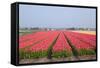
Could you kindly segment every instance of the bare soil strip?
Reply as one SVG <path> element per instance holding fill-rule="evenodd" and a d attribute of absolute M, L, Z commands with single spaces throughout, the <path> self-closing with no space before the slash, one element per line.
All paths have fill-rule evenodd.
<path fill-rule="evenodd" d="M 80 59 L 76 59 L 76 58 L 72 56 L 73 57 L 61 58 L 54 58 L 50 59 L 44 58 L 32 59 L 21 59 L 19 63 L 20 64 L 35 63 L 41 63 L 54 62 L 60 62 L 64 61 L 62 62 L 67 61 L 74 61 L 87 60 L 95 60 L 96 58 L 96 56 L 94 55 L 89 56 L 91 55 L 88 56 L 88 55 L 85 56 L 79 56 Z"/>

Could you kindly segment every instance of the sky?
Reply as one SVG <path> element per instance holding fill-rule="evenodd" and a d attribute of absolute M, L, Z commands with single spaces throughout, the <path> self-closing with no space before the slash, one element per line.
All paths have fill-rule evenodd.
<path fill-rule="evenodd" d="M 71 27 L 80 28 L 97 28 L 95 27 L 96 25 L 96 10 L 92 8 L 93 9 L 87 8 L 83 8 L 67 7 L 62 7 L 52 6 L 48 6 L 32 5 L 26 5 L 20 4 L 19 7 L 19 27 L 22 28 L 29 28 L 33 27 L 32 28 L 36 27 L 43 28 L 73 28 Z"/>

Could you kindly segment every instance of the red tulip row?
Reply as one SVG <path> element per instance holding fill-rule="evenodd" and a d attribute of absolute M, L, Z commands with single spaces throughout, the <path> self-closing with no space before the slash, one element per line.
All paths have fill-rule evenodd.
<path fill-rule="evenodd" d="M 29 40 L 30 40 L 37 37 L 38 35 L 42 35 L 41 36 L 45 34 L 46 33 L 42 31 L 40 32 L 33 33 L 25 35 L 24 35 L 19 38 L 19 42 L 23 42 Z"/>
<path fill-rule="evenodd" d="M 53 32 L 48 32 L 49 37 L 41 42 L 33 46 L 28 50 L 30 50 L 34 52 L 39 51 L 47 51 L 47 50 L 50 46 L 50 45 L 58 35 L 60 33 L 56 31 Z"/>
<path fill-rule="evenodd" d="M 74 32 L 70 32 L 72 35 L 80 39 L 89 44 L 95 48 L 96 46 L 96 36 L 94 35 L 86 34 Z"/>
<path fill-rule="evenodd" d="M 47 54 L 47 52 L 51 45 L 52 44 L 52 46 L 50 51 L 55 52 L 57 52 L 53 54 L 57 54 L 53 56 L 57 56 L 55 57 L 60 56 L 62 56 L 63 53 L 64 57 L 66 52 L 63 51 L 67 51 L 71 53 L 72 53 L 72 50 L 71 45 L 72 43 L 73 47 L 74 45 L 77 50 L 78 51 L 82 49 L 92 50 L 96 48 L 96 44 L 95 40 L 96 40 L 95 36 L 84 34 L 78 33 L 67 31 L 45 31 L 43 32 L 38 32 L 34 34 L 33 33 L 25 36 L 20 37 L 19 44 L 19 48 L 22 49 L 20 48 L 24 48 L 26 47 L 25 51 L 26 50 L 28 50 L 32 52 L 32 53 L 35 52 L 34 55 L 37 55 L 37 57 L 42 54 L 45 54 L 41 52 L 45 51 Z M 53 43 L 56 38 L 57 38 L 57 39 L 53 45 L 52 43 Z M 71 43 L 71 44 L 69 44 L 68 39 Z M 39 55 L 36 53 L 39 52 Z M 31 46 L 29 47 L 27 48 L 27 46 Z M 34 54 L 30 55 L 31 56 Z M 67 36 L 67 40 L 66 38 Z M 58 54 L 59 53 L 61 54 Z"/>
<path fill-rule="evenodd" d="M 53 50 L 54 52 L 65 51 L 63 50 L 70 51 L 71 53 L 71 48 L 67 41 L 66 40 L 64 35 L 63 32 L 61 32 L 54 46 L 53 45 Z"/>
<path fill-rule="evenodd" d="M 84 39 L 81 39 L 81 40 L 80 39 L 75 37 L 76 35 L 74 32 L 64 32 L 67 37 L 70 41 L 72 43 L 72 45 L 74 45 L 79 51 L 80 49 L 93 49 L 93 48 L 91 44 L 88 44 L 82 41 L 82 40 L 84 40 L 84 41 L 90 41 L 90 40 L 84 40 Z M 77 36 L 81 38 L 84 38 L 78 34 Z M 79 35 L 79 36 L 78 35 Z"/>
<path fill-rule="evenodd" d="M 27 38 L 27 41 L 19 41 L 19 48 L 23 48 L 27 46 L 33 45 L 33 44 L 42 40 L 46 38 L 50 35 L 50 32 L 39 32 L 33 35 L 29 35 L 29 39 L 27 35 L 23 37 L 20 38 L 20 40 L 24 40 L 25 39 L 26 40 Z"/>
<path fill-rule="evenodd" d="M 70 34 L 71 35 L 79 39 L 85 43 L 89 44 L 90 46 L 91 44 L 91 48 L 92 46 L 95 50 L 96 46 L 96 36 L 94 35 L 86 34 L 74 32 L 69 32 Z"/>

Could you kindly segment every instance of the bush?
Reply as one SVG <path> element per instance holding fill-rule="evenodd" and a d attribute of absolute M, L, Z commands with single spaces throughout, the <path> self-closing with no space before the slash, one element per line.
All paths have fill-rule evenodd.
<path fill-rule="evenodd" d="M 80 48 L 79 53 L 80 56 L 85 55 L 95 55 L 96 54 L 94 50 L 86 49 L 81 49 Z"/>
<path fill-rule="evenodd" d="M 57 58 L 62 58 L 69 57 L 73 54 L 70 52 L 68 52 L 64 50 L 64 51 L 57 52 L 53 52 L 52 57 Z"/>
<path fill-rule="evenodd" d="M 33 52 L 21 50 L 19 52 L 19 58 L 22 59 L 32 59 L 45 57 L 47 56 L 47 51 L 41 51 Z"/>

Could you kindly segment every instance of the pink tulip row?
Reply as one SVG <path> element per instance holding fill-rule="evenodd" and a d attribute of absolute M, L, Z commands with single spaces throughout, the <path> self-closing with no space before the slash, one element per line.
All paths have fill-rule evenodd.
<path fill-rule="evenodd" d="M 47 32 L 40 31 L 42 32 L 38 32 L 29 34 L 22 36 L 19 38 L 19 42 L 22 42 L 33 39 L 33 38 L 37 38 L 37 36 L 42 36 Z"/>
<path fill-rule="evenodd" d="M 86 43 L 79 39 L 75 37 L 75 34 L 73 34 L 73 37 L 71 32 L 64 32 L 65 34 L 72 44 L 73 45 L 79 50 L 82 49 L 93 49 L 93 47 L 89 44 Z M 80 37 L 81 37 L 81 36 L 80 35 Z"/>
<path fill-rule="evenodd" d="M 85 34 L 81 33 L 71 32 L 72 35 L 79 38 L 80 39 L 94 47 L 96 47 L 96 36 L 95 35 Z"/>
<path fill-rule="evenodd" d="M 81 33 L 73 32 L 73 34 L 76 34 L 78 36 L 82 36 L 82 39 L 84 37 L 90 39 L 88 40 L 95 41 L 96 40 L 96 36 L 94 35 Z"/>
<path fill-rule="evenodd" d="M 42 31 L 44 32 L 40 31 L 42 32 L 38 32 L 34 34 L 34 33 L 24 36 L 20 37 L 19 44 L 19 48 L 23 48 L 28 46 L 32 46 L 31 47 L 26 49 L 29 50 L 30 50 L 34 52 L 35 51 L 47 51 L 47 50 L 50 46 L 56 37 L 59 35 L 59 36 L 56 42 L 53 47 L 53 51 L 57 52 L 60 51 L 66 50 L 71 52 L 72 51 L 71 48 L 64 35 L 65 34 L 70 41 L 72 45 L 74 45 L 77 49 L 81 50 L 79 49 L 94 49 L 96 47 L 96 43 L 95 40 L 96 40 L 95 36 L 91 35 L 84 34 L 78 33 L 67 31 Z M 88 44 L 89 43 L 91 44 Z"/>
<path fill-rule="evenodd" d="M 55 31 L 53 32 L 48 32 L 49 36 L 48 38 L 37 44 L 33 46 L 29 49 L 27 50 L 30 50 L 34 52 L 39 51 L 47 51 L 50 46 L 56 37 L 58 36 L 59 32 Z"/>
<path fill-rule="evenodd" d="M 21 41 L 19 42 L 19 48 L 23 48 L 27 46 L 33 45 L 35 43 L 38 42 L 48 37 L 50 34 L 49 34 L 50 32 L 39 32 L 34 35 L 33 36 L 31 35 L 32 37 L 29 36 L 29 39 L 27 41 Z M 24 39 L 27 39 L 28 37 L 27 36 Z M 30 40 L 29 40 L 30 39 Z"/>
<path fill-rule="evenodd" d="M 61 32 L 54 46 L 53 47 L 53 51 L 56 52 L 67 50 L 65 51 L 71 51 L 71 47 L 70 46 L 66 40 L 65 36 L 64 36 L 63 32 Z"/>

